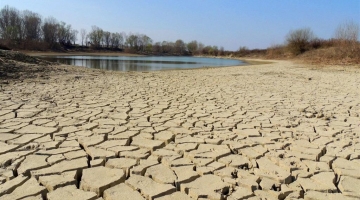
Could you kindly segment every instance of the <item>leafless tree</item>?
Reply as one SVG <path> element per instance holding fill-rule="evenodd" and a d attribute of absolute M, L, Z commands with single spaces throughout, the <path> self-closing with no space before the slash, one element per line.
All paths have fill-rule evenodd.
<path fill-rule="evenodd" d="M 92 45 L 97 48 L 101 46 L 101 43 L 103 36 L 104 31 L 100 28 L 96 26 L 92 26 L 92 29 L 90 33 L 89 34 L 89 39 Z"/>
<path fill-rule="evenodd" d="M 152 46 L 152 39 L 146 35 L 142 34 L 144 35 L 140 35 L 139 40 L 140 45 L 139 45 L 142 51 L 151 51 L 152 47 L 151 44 Z"/>
<path fill-rule="evenodd" d="M 119 46 L 120 48 L 124 48 L 125 43 L 126 39 L 126 33 L 124 32 L 120 33 L 119 34 Z"/>
<path fill-rule="evenodd" d="M 89 43 L 89 36 L 88 33 L 85 37 L 85 43 L 87 47 Z"/>
<path fill-rule="evenodd" d="M 286 37 L 286 40 L 289 51 L 293 54 L 296 55 L 300 54 L 308 50 L 309 46 L 309 44 L 315 37 L 314 33 L 312 31 L 310 28 L 301 28 L 303 29 L 299 29 L 290 31 Z"/>
<path fill-rule="evenodd" d="M 240 46 L 237 52 L 238 56 L 242 56 L 241 57 L 248 55 L 246 54 L 249 54 L 250 51 L 248 47 L 246 46 Z"/>
<path fill-rule="evenodd" d="M 198 42 L 195 40 L 192 41 L 187 44 L 187 48 L 188 50 L 191 54 L 195 54 L 197 52 L 198 48 Z"/>
<path fill-rule="evenodd" d="M 58 42 L 61 44 L 66 45 L 64 44 L 70 45 L 72 41 L 72 30 L 71 25 L 66 25 L 65 21 L 58 24 Z"/>
<path fill-rule="evenodd" d="M 204 44 L 200 42 L 198 45 L 198 54 L 201 54 L 202 53 L 205 46 Z"/>
<path fill-rule="evenodd" d="M 10 6 L 5 6 L 4 8 L 0 10 L 0 34 L 2 39 L 10 40 L 14 40 L 23 39 L 22 30 L 22 22 L 19 11 L 15 8 L 9 7 Z"/>
<path fill-rule="evenodd" d="M 86 40 L 87 33 L 85 29 L 81 29 L 80 31 L 81 43 L 82 47 L 84 44 L 84 40 L 86 44 L 87 41 Z"/>
<path fill-rule="evenodd" d="M 152 47 L 152 51 L 155 53 L 161 53 L 162 52 L 161 43 L 159 42 L 158 42 L 154 43 L 154 45 Z"/>
<path fill-rule="evenodd" d="M 36 13 L 26 10 L 24 11 L 23 12 L 23 17 L 24 31 L 25 39 L 28 40 L 39 40 L 41 36 L 41 26 L 42 20 L 40 15 Z"/>
<path fill-rule="evenodd" d="M 111 33 L 107 31 L 106 30 L 103 34 L 103 38 L 104 46 L 106 46 L 108 49 L 110 47 L 111 39 Z"/>
<path fill-rule="evenodd" d="M 85 29 L 81 29 L 80 32 L 72 28 L 72 26 L 63 22 L 58 22 L 54 17 L 48 17 L 43 20 L 40 15 L 29 10 L 19 11 L 15 8 L 5 6 L 0 11 L 0 36 L 1 42 L 6 42 L 12 47 L 27 48 L 39 45 L 40 49 L 46 50 L 48 48 L 53 48 L 61 45 L 66 48 L 68 46 L 75 45 L 77 39 L 78 33 L 80 33 L 81 45 L 91 46 L 97 48 L 101 47 L 114 48 L 129 49 L 133 52 L 152 52 L 170 54 L 176 54 L 183 55 L 187 51 L 193 54 L 201 52 L 203 53 L 217 55 L 219 51 L 217 46 L 205 46 L 195 40 L 186 44 L 183 40 L 179 39 L 174 42 L 166 41 L 153 43 L 153 40 L 148 36 L 144 34 L 121 33 L 104 31 L 100 28 L 93 25 L 88 33 Z M 219 52 L 223 52 L 223 48 L 221 48 Z"/>
<path fill-rule="evenodd" d="M 360 29 L 359 28 L 359 24 L 351 20 L 352 21 L 347 21 L 339 25 L 335 31 L 335 38 L 339 40 L 340 42 L 345 43 L 355 43 L 358 41 L 359 37 L 359 33 Z"/>
<path fill-rule="evenodd" d="M 186 50 L 186 46 L 183 40 L 179 39 L 177 41 L 176 39 L 175 46 L 175 53 L 182 55 Z"/>
<path fill-rule="evenodd" d="M 110 40 L 110 44 L 111 48 L 117 48 L 119 45 L 119 41 L 118 37 L 119 39 L 118 35 L 120 34 L 116 33 L 111 33 Z"/>
<path fill-rule="evenodd" d="M 219 56 L 223 56 L 225 54 L 224 47 L 221 46 L 219 52 Z"/>
<path fill-rule="evenodd" d="M 52 17 L 47 17 L 49 18 L 46 18 L 42 27 L 43 35 L 45 43 L 46 42 L 51 46 L 49 47 L 53 47 L 54 45 L 58 40 L 58 32 L 59 24 L 56 19 Z"/>
<path fill-rule="evenodd" d="M 76 43 L 78 31 L 74 29 L 72 29 L 71 32 L 70 36 L 71 34 L 70 41 L 72 41 L 72 42 L 75 47 L 75 41 Z"/>
<path fill-rule="evenodd" d="M 213 46 L 212 49 L 212 55 L 217 56 L 219 51 L 218 46 Z"/>
<path fill-rule="evenodd" d="M 138 36 L 134 34 L 132 34 L 130 33 L 127 37 L 126 41 L 126 45 L 129 49 L 133 50 L 137 50 L 138 46 Z"/>
<path fill-rule="evenodd" d="M 161 43 L 162 51 L 164 53 L 172 53 L 174 50 L 174 46 L 176 45 L 172 42 L 164 41 Z"/>
<path fill-rule="evenodd" d="M 119 48 L 123 43 L 123 35 L 120 33 L 111 33 L 110 44 L 111 47 L 114 48 Z"/>

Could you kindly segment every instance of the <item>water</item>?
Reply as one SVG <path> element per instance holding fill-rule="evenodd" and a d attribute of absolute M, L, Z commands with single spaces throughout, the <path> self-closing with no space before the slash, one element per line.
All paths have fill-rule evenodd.
<path fill-rule="evenodd" d="M 180 69 L 198 68 L 207 67 L 230 66 L 245 65 L 244 61 L 229 59 L 210 58 L 196 57 L 186 57 L 172 56 L 168 57 L 158 56 L 47 56 L 42 58 L 53 62 L 57 62 L 70 65 L 81 66 L 91 68 L 111 70 L 118 71 L 153 71 L 157 70 Z"/>

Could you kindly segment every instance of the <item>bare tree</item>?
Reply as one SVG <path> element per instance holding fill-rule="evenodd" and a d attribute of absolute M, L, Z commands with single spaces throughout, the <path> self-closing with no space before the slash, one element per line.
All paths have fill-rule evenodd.
<path fill-rule="evenodd" d="M 161 43 L 160 42 L 156 42 L 152 47 L 152 51 L 156 53 L 161 53 L 162 49 L 161 48 Z"/>
<path fill-rule="evenodd" d="M 174 50 L 174 46 L 176 45 L 172 42 L 164 41 L 161 43 L 162 52 L 165 53 L 172 53 Z"/>
<path fill-rule="evenodd" d="M 71 35 L 70 40 L 70 42 L 71 40 L 73 44 L 75 47 L 75 41 L 76 43 L 78 31 L 74 29 L 72 29 L 70 35 Z"/>
<path fill-rule="evenodd" d="M 106 30 L 103 34 L 104 47 L 105 45 L 108 49 L 110 47 L 111 39 L 111 33 L 107 31 Z"/>
<path fill-rule="evenodd" d="M 0 10 L 0 32 L 1 38 L 8 40 L 12 40 L 23 39 L 22 30 L 22 22 L 19 11 L 15 8 L 9 7 L 10 6 L 5 6 L 4 8 Z"/>
<path fill-rule="evenodd" d="M 119 45 L 118 33 L 111 33 L 110 40 L 110 44 L 111 48 L 117 48 Z"/>
<path fill-rule="evenodd" d="M 213 46 L 212 49 L 213 55 L 216 56 L 217 56 L 219 51 L 218 46 Z"/>
<path fill-rule="evenodd" d="M 183 40 L 179 39 L 177 41 L 176 39 L 175 46 L 175 51 L 176 53 L 181 55 L 185 52 L 186 48 L 186 46 Z"/>
<path fill-rule="evenodd" d="M 187 44 L 187 48 L 188 50 L 191 54 L 195 54 L 197 52 L 198 48 L 198 42 L 195 40 L 192 41 Z"/>
<path fill-rule="evenodd" d="M 47 17 L 49 18 L 46 18 L 42 27 L 43 35 L 45 43 L 46 42 L 51 46 L 49 47 L 53 47 L 54 45 L 58 40 L 58 30 L 59 24 L 56 19 L 52 17 Z"/>
<path fill-rule="evenodd" d="M 86 38 L 87 33 L 85 29 L 81 29 L 80 31 L 81 43 L 82 47 L 84 44 L 84 40 L 86 44 L 86 41 L 87 43 Z"/>
<path fill-rule="evenodd" d="M 78 32 L 80 33 L 81 45 L 90 45 L 95 48 L 104 47 L 119 48 L 133 51 L 134 52 L 151 52 L 149 51 L 160 53 L 176 53 L 182 55 L 188 52 L 194 54 L 200 52 L 205 52 L 217 55 L 219 50 L 217 46 L 208 46 L 204 47 L 204 44 L 199 43 L 195 40 L 187 44 L 183 40 L 179 39 L 174 42 L 168 41 L 153 43 L 153 40 L 148 36 L 144 34 L 120 33 L 113 33 L 103 30 L 96 26 L 92 26 L 90 31 L 87 33 L 86 29 L 81 29 L 80 32 L 72 28 L 72 25 L 61 22 L 52 17 L 48 17 L 43 20 L 39 14 L 26 10 L 21 12 L 14 8 L 6 6 L 0 10 L 0 36 L 1 42 L 6 42 L 12 47 L 24 48 L 31 47 L 40 48 L 44 50 L 51 48 L 62 46 L 63 47 L 74 45 L 77 41 Z"/>
<path fill-rule="evenodd" d="M 139 39 L 140 43 L 140 47 L 142 51 L 150 51 L 152 48 L 152 39 L 146 35 L 142 34 L 144 35 L 140 35 Z"/>
<path fill-rule="evenodd" d="M 213 48 L 213 46 L 208 45 L 206 46 L 202 49 L 202 54 L 207 55 L 215 55 L 215 51 L 214 47 L 215 47 L 217 48 L 215 45 Z"/>
<path fill-rule="evenodd" d="M 58 42 L 63 45 L 68 44 L 66 45 L 70 45 L 72 41 L 72 32 L 71 25 L 66 25 L 65 21 L 58 24 Z"/>
<path fill-rule="evenodd" d="M 237 52 L 237 55 L 243 57 L 250 53 L 250 51 L 248 47 L 246 46 L 240 46 Z"/>
<path fill-rule="evenodd" d="M 352 21 L 347 21 L 339 25 L 335 31 L 335 38 L 342 42 L 347 42 L 356 43 L 359 37 L 359 24 L 351 20 Z"/>
<path fill-rule="evenodd" d="M 310 28 L 301 28 L 303 29 L 299 29 L 290 31 L 286 37 L 287 46 L 289 50 L 292 54 L 297 55 L 302 53 L 308 50 L 309 46 L 309 43 L 316 37 Z"/>
<path fill-rule="evenodd" d="M 39 40 L 41 35 L 41 26 L 42 20 L 40 15 L 36 13 L 26 10 L 24 11 L 23 12 L 23 17 L 24 31 L 25 39 L 28 40 Z"/>
<path fill-rule="evenodd" d="M 96 26 L 92 26 L 92 29 L 90 33 L 88 34 L 90 42 L 93 46 L 97 48 L 101 46 L 101 44 L 103 36 L 104 31 L 100 28 Z"/>
<path fill-rule="evenodd" d="M 127 47 L 132 50 L 138 50 L 139 48 L 139 39 L 137 34 L 133 34 L 131 33 L 127 36 L 126 43 Z"/>
<path fill-rule="evenodd" d="M 200 42 L 198 45 L 198 54 L 201 54 L 203 50 L 205 47 L 205 45 L 204 44 Z"/>
<path fill-rule="evenodd" d="M 85 37 L 85 43 L 87 47 L 89 43 L 89 36 L 88 33 Z"/>
<path fill-rule="evenodd" d="M 125 40 L 125 45 L 127 48 L 127 50 L 129 50 L 133 52 L 140 51 L 151 51 L 152 49 L 152 39 L 146 35 L 142 34 L 137 34 L 129 33 L 126 37 L 126 33 L 109 33 L 109 41 L 111 45 L 111 47 L 118 47 L 123 48 L 124 42 Z M 104 33 L 104 38 L 107 42 L 107 38 L 106 34 L 108 33 Z"/>
<path fill-rule="evenodd" d="M 125 44 L 126 38 L 126 33 L 125 32 L 121 32 L 120 34 L 119 32 L 119 47 L 123 49 Z"/>
<path fill-rule="evenodd" d="M 224 47 L 221 46 L 219 51 L 219 55 L 222 56 L 225 54 Z"/>
<path fill-rule="evenodd" d="M 111 33 L 110 44 L 111 47 L 114 48 L 119 48 L 121 44 L 122 45 L 123 43 L 123 37 L 121 33 Z"/>

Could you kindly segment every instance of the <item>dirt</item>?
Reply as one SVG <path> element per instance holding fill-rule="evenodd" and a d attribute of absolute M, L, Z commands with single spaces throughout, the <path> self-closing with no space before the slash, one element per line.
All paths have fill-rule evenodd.
<path fill-rule="evenodd" d="M 87 68 L 54 64 L 13 52 L 1 52 L 0 117 L 0 195 L 2 200 L 25 199 L 141 199 L 333 199 L 359 199 L 360 137 L 360 69 L 337 66 L 322 68 L 289 61 L 276 61 L 266 64 L 187 70 L 173 70 L 146 72 L 124 72 L 93 70 Z"/>

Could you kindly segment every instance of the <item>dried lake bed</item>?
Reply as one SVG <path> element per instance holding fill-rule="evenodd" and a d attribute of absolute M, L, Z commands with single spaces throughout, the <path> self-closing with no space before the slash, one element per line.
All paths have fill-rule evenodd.
<path fill-rule="evenodd" d="M 31 69 L 34 76 L 1 81 L 0 95 L 0 199 L 200 199 L 347 199 L 359 199 L 360 177 L 360 69 L 355 67 L 336 67 L 318 68 L 288 61 L 274 61 L 270 64 L 211 68 L 204 69 L 139 72 L 116 72 L 61 65 L 41 68 L 36 64 L 27 65 L 19 62 L 5 60 L 0 64 Z"/>

